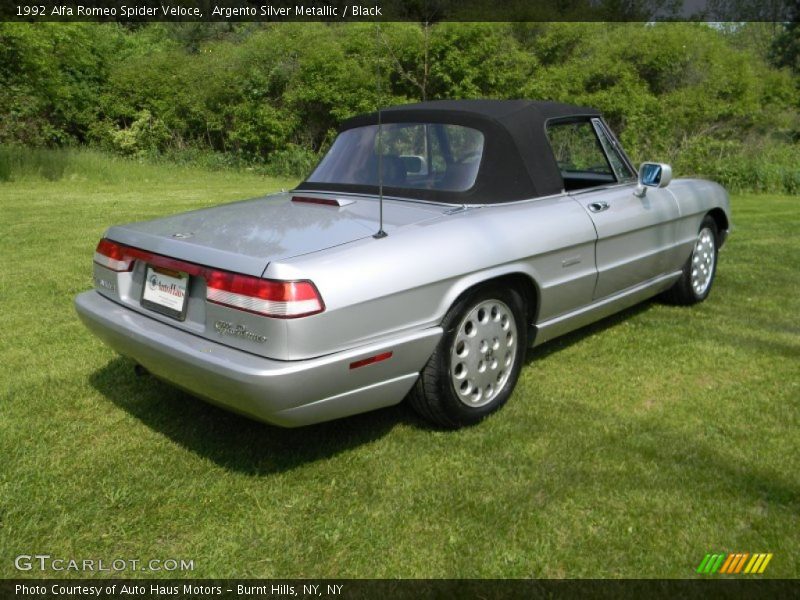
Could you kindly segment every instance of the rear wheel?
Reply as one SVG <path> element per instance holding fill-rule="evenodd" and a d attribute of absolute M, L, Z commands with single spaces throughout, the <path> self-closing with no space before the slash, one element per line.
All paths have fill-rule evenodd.
<path fill-rule="evenodd" d="M 692 254 L 684 265 L 681 277 L 665 294 L 665 299 L 671 303 L 683 305 L 691 305 L 705 300 L 709 293 L 716 273 L 718 245 L 718 230 L 715 222 L 710 216 L 706 216 L 702 222 L 695 243 Z"/>
<path fill-rule="evenodd" d="M 476 423 L 505 404 L 513 390 L 520 372 L 527 343 L 527 332 L 522 299 L 516 291 L 493 286 L 479 288 L 458 301 L 450 310 L 443 321 L 444 333 L 439 344 L 423 370 L 410 395 L 410 403 L 420 415 L 438 425 L 449 428 L 456 428 Z"/>

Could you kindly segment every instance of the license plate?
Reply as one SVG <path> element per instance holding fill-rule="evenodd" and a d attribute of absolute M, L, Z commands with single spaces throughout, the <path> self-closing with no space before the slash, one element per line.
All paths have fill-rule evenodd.
<path fill-rule="evenodd" d="M 189 278 L 188 274 L 177 271 L 147 265 L 146 274 L 141 301 L 142 306 L 165 315 L 181 320 L 185 319 Z"/>

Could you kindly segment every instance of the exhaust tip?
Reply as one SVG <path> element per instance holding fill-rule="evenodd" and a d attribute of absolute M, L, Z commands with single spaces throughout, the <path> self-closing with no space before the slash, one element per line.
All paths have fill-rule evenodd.
<path fill-rule="evenodd" d="M 138 377 L 142 377 L 148 375 L 149 375 L 149 371 L 144 367 L 140 364 L 136 363 L 134 366 L 134 374 Z"/>

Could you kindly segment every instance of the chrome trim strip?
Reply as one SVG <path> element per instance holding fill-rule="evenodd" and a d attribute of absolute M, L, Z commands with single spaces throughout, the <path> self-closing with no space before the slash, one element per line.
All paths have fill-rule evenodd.
<path fill-rule="evenodd" d="M 611 315 L 665 290 L 676 280 L 681 276 L 681 270 L 668 274 L 662 275 L 611 296 L 606 297 L 570 312 L 563 314 L 542 322 L 533 326 L 534 334 L 530 343 L 532 348 L 552 339 Z"/>
<path fill-rule="evenodd" d="M 451 203 L 384 195 L 384 201 L 389 200 L 401 202 L 408 202 L 443 207 L 453 207 L 460 208 L 463 206 L 470 208 L 477 208 L 514 205 L 531 202 L 560 197 L 570 195 L 562 191 L 550 195 L 527 198 L 507 202 L 466 204 L 462 203 Z M 298 190 L 294 189 L 286 193 L 301 193 L 304 195 L 309 195 L 316 194 L 327 197 L 334 196 L 349 196 L 366 199 L 373 199 L 377 201 L 378 197 L 374 194 L 370 194 L 353 192 L 327 192 L 320 190 Z M 593 191 L 599 188 L 594 188 L 588 191 Z"/>

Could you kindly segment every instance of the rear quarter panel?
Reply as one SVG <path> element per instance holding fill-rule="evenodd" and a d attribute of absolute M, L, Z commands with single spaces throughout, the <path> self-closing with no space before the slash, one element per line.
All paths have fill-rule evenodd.
<path fill-rule="evenodd" d="M 512 273 L 522 273 L 535 282 L 538 298 L 535 319 L 544 319 L 563 313 L 590 301 L 596 278 L 594 255 L 595 231 L 590 219 L 581 206 L 567 195 L 509 204 L 478 207 L 400 229 L 382 239 L 369 238 L 328 250 L 270 264 L 263 276 L 282 279 L 311 279 L 318 287 L 326 306 L 325 312 L 307 318 L 287 321 L 288 358 L 299 359 L 339 351 L 392 335 L 440 324 L 448 309 L 464 291 L 481 282 Z"/>

